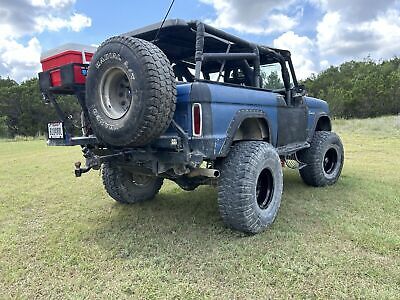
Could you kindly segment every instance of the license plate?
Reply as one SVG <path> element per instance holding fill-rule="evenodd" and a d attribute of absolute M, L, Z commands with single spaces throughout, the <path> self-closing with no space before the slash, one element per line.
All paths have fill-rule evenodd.
<path fill-rule="evenodd" d="M 60 139 L 64 138 L 63 125 L 63 123 L 61 122 L 54 122 L 52 123 L 48 123 L 48 135 L 49 139 Z"/>

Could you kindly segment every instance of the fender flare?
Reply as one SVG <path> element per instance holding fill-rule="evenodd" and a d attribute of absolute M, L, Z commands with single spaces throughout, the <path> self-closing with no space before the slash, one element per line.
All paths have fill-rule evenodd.
<path fill-rule="evenodd" d="M 268 141 L 270 144 L 272 139 L 270 123 L 266 115 L 262 110 L 243 109 L 238 111 L 237 111 L 230 123 L 227 132 L 227 136 L 219 152 L 218 156 L 226 156 L 229 152 L 230 146 L 232 145 L 234 137 L 237 131 L 245 119 L 263 119 L 267 123 L 268 129 Z"/>
<path fill-rule="evenodd" d="M 316 130 L 317 126 L 318 123 L 321 118 L 326 118 L 329 120 L 329 124 L 330 126 L 329 131 L 333 130 L 332 129 L 331 120 L 330 116 L 326 113 L 325 112 L 321 112 L 319 113 L 315 113 L 315 116 L 312 128 L 313 129 L 309 132 L 308 137 L 308 141 L 311 141 Z"/>

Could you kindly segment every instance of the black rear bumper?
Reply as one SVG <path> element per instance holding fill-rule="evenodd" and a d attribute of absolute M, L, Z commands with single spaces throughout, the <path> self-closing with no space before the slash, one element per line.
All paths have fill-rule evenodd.
<path fill-rule="evenodd" d="M 47 145 L 52 146 L 97 146 L 104 147 L 94 135 L 86 136 L 73 137 L 67 135 L 64 139 L 47 139 Z M 149 147 L 155 149 L 176 151 L 178 152 L 182 151 L 183 147 L 182 139 L 177 136 L 162 136 L 157 139 L 151 143 Z M 130 149 L 128 148 L 123 148 L 113 147 L 118 150 L 123 149 Z"/>

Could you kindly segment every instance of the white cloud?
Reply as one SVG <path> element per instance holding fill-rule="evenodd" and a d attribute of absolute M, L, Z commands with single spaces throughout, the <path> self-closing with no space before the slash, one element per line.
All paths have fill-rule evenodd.
<path fill-rule="evenodd" d="M 280 32 L 284 32 L 289 30 L 296 26 L 298 21 L 295 19 L 282 14 L 275 14 L 277 15 L 272 15 L 268 18 L 269 24 L 268 28 L 265 29 L 264 33 Z"/>
<path fill-rule="evenodd" d="M 72 30 L 73 31 L 78 32 L 85 28 L 86 27 L 90 27 L 92 23 L 91 18 L 88 17 L 82 14 L 74 13 L 70 18 L 69 26 Z"/>
<path fill-rule="evenodd" d="M 37 6 L 45 7 L 58 8 L 64 8 L 68 7 L 72 5 L 77 1 L 75 0 L 31 0 L 32 5 Z"/>
<path fill-rule="evenodd" d="M 0 39 L 0 76 L 10 76 L 18 81 L 34 76 L 40 68 L 40 59 L 41 47 L 36 35 L 45 31 L 53 31 L 68 30 L 76 32 L 91 26 L 91 19 L 85 15 L 74 11 L 74 7 L 76 0 L 0 0 L 0 30 L 1 34 Z M 28 38 L 29 42 L 22 42 Z"/>
<path fill-rule="evenodd" d="M 397 10 L 388 10 L 385 14 L 380 16 L 368 24 L 369 29 L 375 32 L 376 36 L 379 38 L 378 42 L 379 48 L 376 52 L 382 57 L 391 57 L 395 55 L 399 55 L 400 51 L 400 12 Z"/>
<path fill-rule="evenodd" d="M 311 0 L 312 3 L 316 4 L 323 10 L 329 12 L 339 12 L 343 18 L 343 19 L 353 23 L 357 23 L 370 20 L 374 18 L 381 13 L 384 12 L 398 2 L 398 0 L 350 0 Z"/>
<path fill-rule="evenodd" d="M 214 20 L 207 20 L 207 22 L 216 27 L 224 29 L 231 28 L 243 33 L 262 34 L 268 34 L 276 32 L 284 32 L 291 29 L 298 24 L 298 20 L 302 13 L 302 11 L 294 10 L 295 14 L 291 16 L 288 13 L 288 7 L 296 1 L 292 0 L 287 1 L 281 0 L 254 0 L 250 2 L 249 1 L 235 0 L 199 0 L 202 2 L 213 6 L 217 16 Z"/>
<path fill-rule="evenodd" d="M 277 48 L 290 49 L 292 56 L 292 60 L 296 71 L 296 75 L 298 79 L 302 79 L 306 78 L 312 74 L 312 73 L 316 73 L 319 69 L 311 58 L 315 58 L 314 47 L 314 41 L 306 36 L 300 36 L 292 31 L 288 31 L 277 38 L 273 42 L 273 46 Z"/>
<path fill-rule="evenodd" d="M 330 6 L 322 19 L 317 26 L 317 35 L 316 37 L 317 45 L 321 55 L 327 57 L 334 57 L 338 60 L 353 59 L 361 59 L 367 56 L 377 59 L 388 58 L 399 54 L 400 50 L 400 15 L 399 10 L 390 7 L 390 3 L 394 1 L 383 1 L 379 12 L 370 13 L 370 18 L 361 18 L 357 17 L 357 12 L 361 15 L 362 8 L 354 9 L 355 14 L 355 18 L 349 18 L 348 13 L 343 7 L 339 7 L 336 2 L 334 7 Z M 361 6 L 364 8 L 364 2 L 356 1 Z M 355 7 L 356 3 L 352 3 L 352 7 Z"/>
<path fill-rule="evenodd" d="M 319 66 L 320 64 L 320 69 L 322 70 L 327 69 L 330 65 L 329 61 L 327 60 L 322 60 L 321 62 L 320 60 Z"/>
<path fill-rule="evenodd" d="M 36 27 L 37 32 L 48 31 L 59 31 L 62 29 L 68 29 L 77 32 L 81 31 L 83 28 L 91 26 L 91 19 L 84 15 L 75 13 L 67 19 L 58 17 L 51 16 L 39 17 L 36 20 Z"/>
<path fill-rule="evenodd" d="M 7 72 L 6 76 L 7 75 L 14 79 L 21 80 L 27 79 L 40 70 L 39 60 L 40 60 L 41 47 L 38 39 L 34 37 L 30 39 L 26 45 L 24 45 L 12 39 L 4 39 L 0 40 L 0 59 L 3 70 L 4 68 Z"/>

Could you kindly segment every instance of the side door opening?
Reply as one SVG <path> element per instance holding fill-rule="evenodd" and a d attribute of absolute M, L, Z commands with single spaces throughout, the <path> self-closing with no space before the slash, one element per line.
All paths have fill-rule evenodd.
<path fill-rule="evenodd" d="M 278 134 L 277 145 L 278 147 L 292 144 L 305 142 L 307 138 L 307 116 L 308 110 L 304 100 L 304 96 L 298 93 L 296 88 L 298 84 L 290 63 L 286 62 L 289 66 L 288 70 L 290 77 L 290 92 L 287 93 L 284 82 L 282 66 L 279 62 L 263 65 L 262 64 L 260 75 L 262 84 L 262 88 L 268 89 L 285 97 L 285 102 L 282 101 L 277 107 L 278 127 Z"/>

